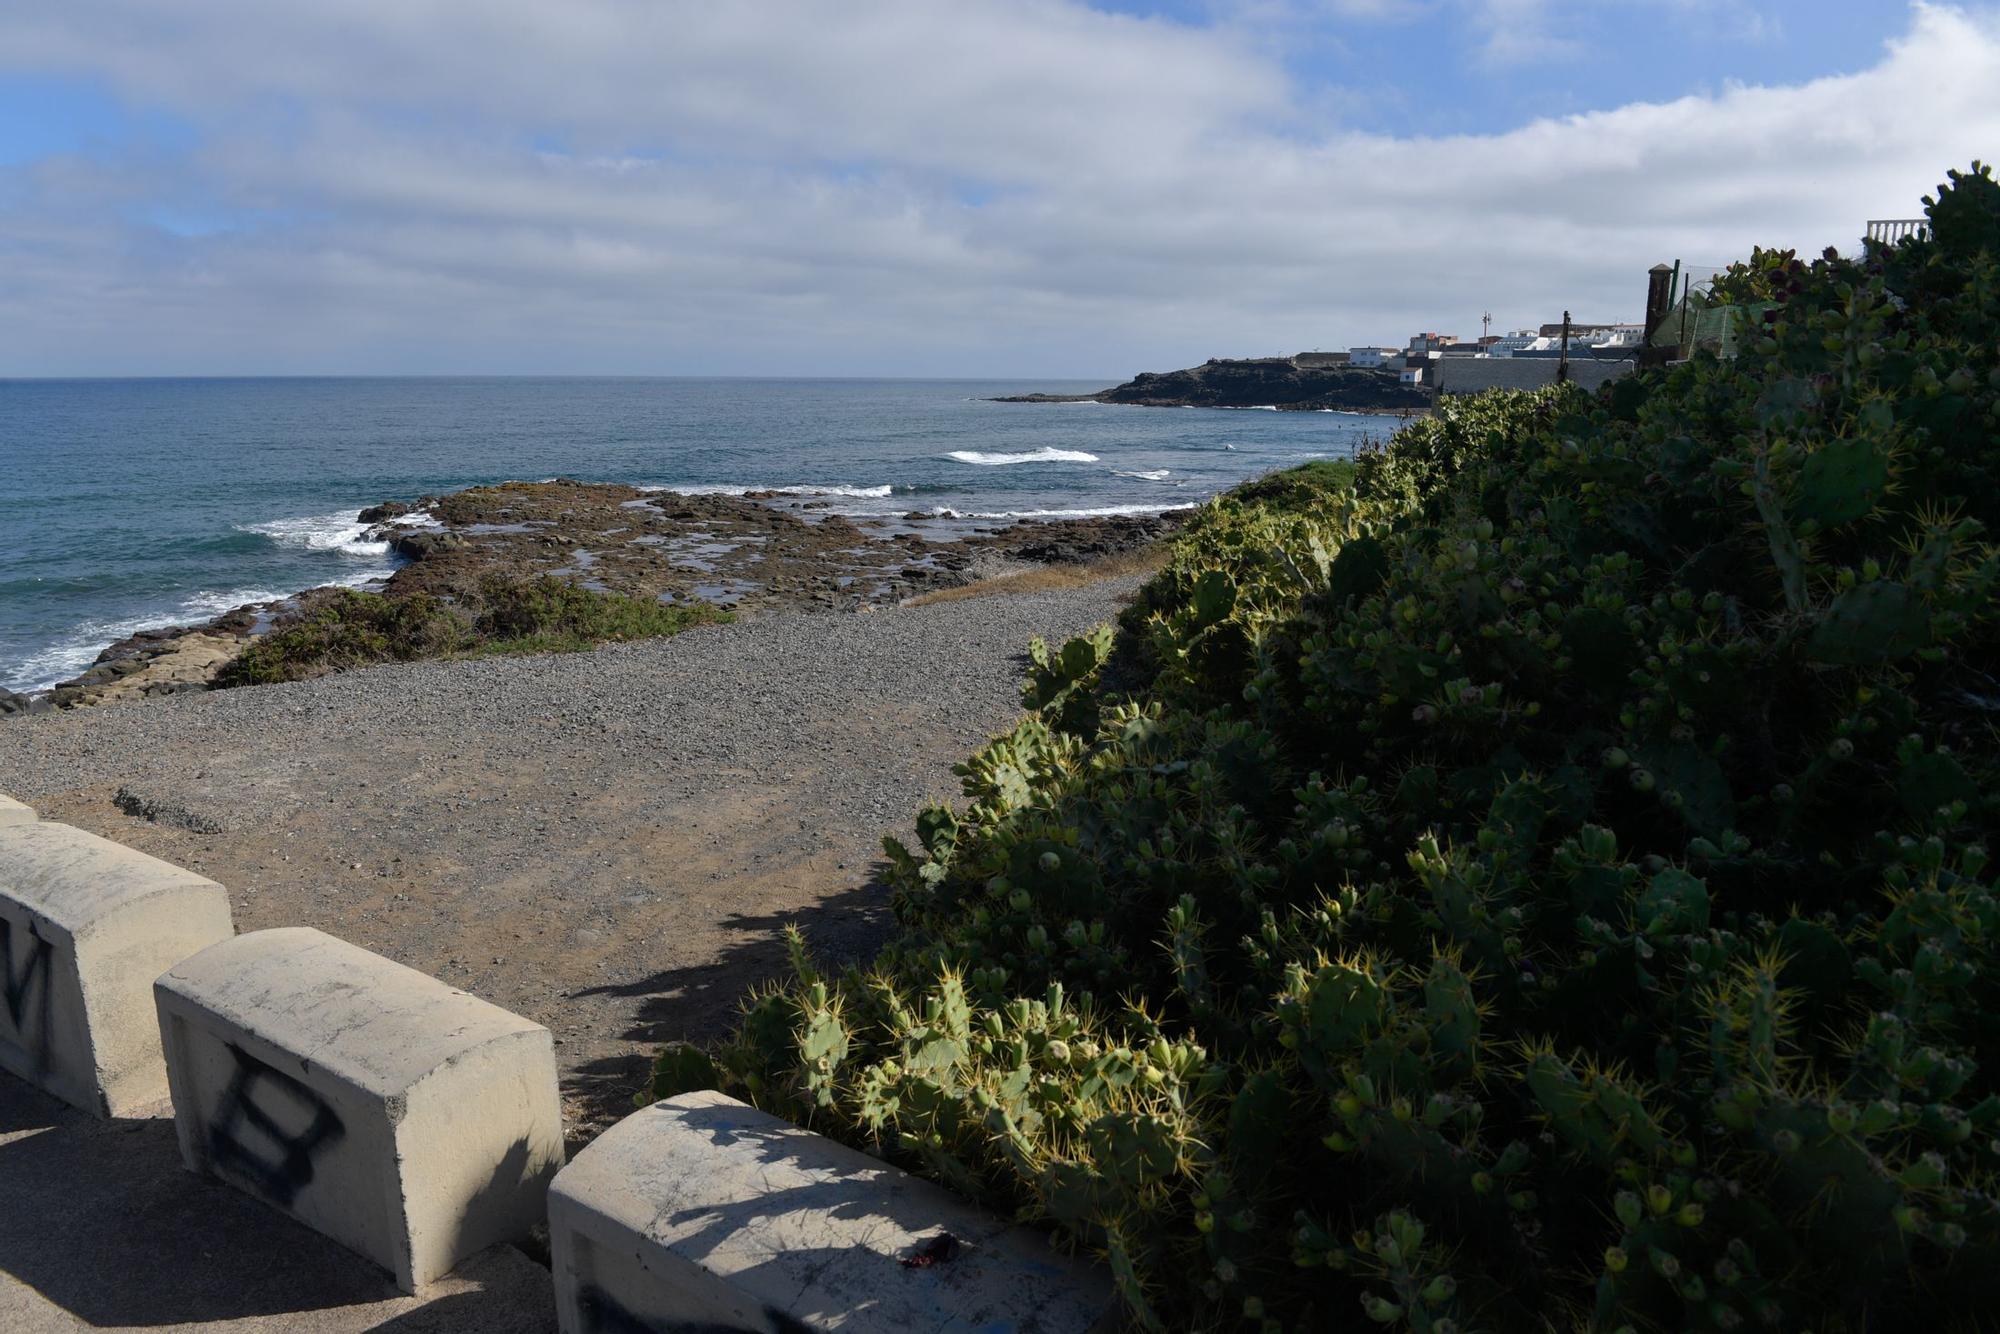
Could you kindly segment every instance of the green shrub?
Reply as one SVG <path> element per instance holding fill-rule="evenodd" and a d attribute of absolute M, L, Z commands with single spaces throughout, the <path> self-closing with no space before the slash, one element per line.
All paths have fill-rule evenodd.
<path fill-rule="evenodd" d="M 337 588 L 318 592 L 303 615 L 255 641 L 215 680 L 218 688 L 296 680 L 378 663 L 485 654 L 578 651 L 604 642 L 671 635 L 697 624 L 730 620 L 729 615 L 704 604 L 667 606 L 651 600 L 579 587 L 552 576 L 518 579 L 493 574 L 481 582 L 478 597 L 458 606 L 424 593 L 393 596 Z"/>
<path fill-rule="evenodd" d="M 1099 646 L 1038 655 L 1029 716 L 961 767 L 966 805 L 922 813 L 916 851 L 889 843 L 899 934 L 870 970 L 828 979 L 798 950 L 796 980 L 757 994 L 714 1061 L 664 1060 L 655 1094 L 711 1078 L 767 1107 L 875 1148 L 1105 1256 L 1134 1323 L 1153 1328 L 1492 1330 L 1942 1330 L 1985 1328 L 2000 1291 L 2000 910 L 1988 853 L 2000 816 L 2000 555 L 1987 540 L 2000 503 L 2000 226 L 1982 228 L 1994 182 L 1978 169 L 1940 192 L 1938 239 L 1803 266 L 1770 314 L 1740 331 L 1741 356 L 1644 373 L 1591 399 L 1571 389 L 1449 403 L 1358 466 L 1351 489 L 1287 515 L 1228 500 L 1199 516 L 1119 633 L 1126 670 L 1106 675 Z"/>
<path fill-rule="evenodd" d="M 465 650 L 473 636 L 468 619 L 439 599 L 424 593 L 395 598 L 338 587 L 314 595 L 310 609 L 301 617 L 257 639 L 218 675 L 217 688 L 295 680 L 377 663 L 446 656 Z"/>
<path fill-rule="evenodd" d="M 1236 488 L 1227 498 L 1240 505 L 1253 506 L 1267 513 L 1291 513 L 1310 510 L 1349 491 L 1356 475 L 1357 465 L 1346 459 L 1321 459 L 1272 473 Z"/>
<path fill-rule="evenodd" d="M 479 651 L 489 653 L 572 651 L 607 642 L 669 636 L 692 626 L 731 619 L 705 602 L 670 606 L 654 600 L 584 588 L 552 576 L 516 580 L 494 574 L 482 581 L 475 630 L 480 639 Z"/>

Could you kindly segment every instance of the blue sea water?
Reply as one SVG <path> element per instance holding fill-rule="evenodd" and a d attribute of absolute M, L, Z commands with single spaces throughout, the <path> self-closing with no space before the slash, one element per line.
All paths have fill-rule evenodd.
<path fill-rule="evenodd" d="M 855 516 L 945 509 L 992 519 L 1153 511 L 1194 503 L 1249 477 L 1310 458 L 1345 456 L 1391 429 L 1387 420 L 1343 414 L 991 403 L 996 394 L 1092 392 L 1102 382 L 609 378 L 320 378 L 279 379 L 0 380 L 0 686 L 39 690 L 84 668 L 106 644 L 135 630 L 198 621 L 228 608 L 329 583 L 363 584 L 387 576 L 395 563 L 385 544 L 364 542 L 355 515 L 364 505 L 511 479 L 573 478 L 687 489 L 808 488 Z"/>

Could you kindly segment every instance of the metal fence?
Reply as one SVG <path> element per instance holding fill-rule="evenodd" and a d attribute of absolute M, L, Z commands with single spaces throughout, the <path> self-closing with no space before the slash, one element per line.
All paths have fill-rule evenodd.
<path fill-rule="evenodd" d="M 1702 349 L 1721 357 L 1735 356 L 1738 320 L 1745 312 L 1756 316 L 1770 303 L 1732 303 L 1717 297 L 1713 290 L 1715 279 L 1724 272 L 1724 266 L 1694 265 L 1676 262 L 1666 313 L 1650 337 L 1648 346 L 1664 351 L 1668 360 L 1683 360 Z"/>

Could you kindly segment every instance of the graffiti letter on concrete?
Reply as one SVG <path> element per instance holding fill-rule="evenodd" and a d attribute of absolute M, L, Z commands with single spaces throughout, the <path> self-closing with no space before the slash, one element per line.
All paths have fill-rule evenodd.
<path fill-rule="evenodd" d="M 252 1189 L 279 1204 L 287 1206 L 314 1177 L 314 1158 L 318 1151 L 339 1141 L 345 1132 L 340 1116 L 304 1083 L 256 1059 L 232 1044 L 228 1047 L 237 1067 L 208 1133 L 210 1153 L 218 1172 L 242 1177 Z"/>
<path fill-rule="evenodd" d="M 8 1024 L 38 1074 L 47 1057 L 51 1019 L 52 944 L 35 933 L 32 925 L 19 933 L 9 919 L 0 916 L 0 1002 L 4 1002 Z"/>

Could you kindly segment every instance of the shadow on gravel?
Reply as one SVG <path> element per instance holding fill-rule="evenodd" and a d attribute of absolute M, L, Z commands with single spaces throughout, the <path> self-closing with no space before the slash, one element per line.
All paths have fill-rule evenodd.
<path fill-rule="evenodd" d="M 815 962 L 832 971 L 870 959 L 885 942 L 892 926 L 885 862 L 876 862 L 865 884 L 830 895 L 811 907 L 780 914 L 731 916 L 722 924 L 741 935 L 713 965 L 660 971 L 636 982 L 578 990 L 573 996 L 637 999 L 633 1022 L 621 1036 L 644 1045 L 647 1051 L 583 1063 L 566 1077 L 566 1091 L 580 1102 L 588 1126 L 571 1127 L 571 1140 L 584 1139 L 632 1110 L 632 1098 L 646 1083 L 655 1050 L 672 1041 L 712 1044 L 725 1035 L 737 1015 L 740 1001 L 757 985 L 785 974 L 788 964 L 782 929 L 793 924 L 803 933 Z"/>

